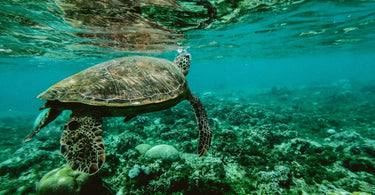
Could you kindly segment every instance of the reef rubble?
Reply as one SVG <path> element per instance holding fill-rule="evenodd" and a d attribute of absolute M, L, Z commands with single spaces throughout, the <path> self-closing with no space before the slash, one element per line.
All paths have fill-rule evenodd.
<path fill-rule="evenodd" d="M 206 107 L 214 134 L 211 149 L 205 157 L 199 158 L 196 154 L 198 134 L 193 113 L 188 103 L 184 102 L 169 110 L 138 116 L 124 124 L 122 118 L 105 118 L 103 135 L 106 145 L 107 163 L 97 175 L 109 191 L 119 194 L 296 194 L 373 194 L 375 190 L 375 145 L 374 126 L 375 94 L 371 87 L 356 86 L 348 81 L 341 81 L 328 86 L 305 86 L 298 88 L 275 87 L 259 94 L 249 94 L 239 91 L 225 94 L 205 93 L 198 93 Z M 49 171 L 66 165 L 59 151 L 59 143 L 61 128 L 69 113 L 64 113 L 57 121 L 46 127 L 36 139 L 28 144 L 21 145 L 22 134 L 27 130 L 17 130 L 19 144 L 9 145 L 0 144 L 1 150 L 5 152 L 0 163 L 0 194 L 36 194 L 36 185 Z M 154 159 L 146 154 L 154 147 L 159 145 L 172 147 L 171 153 L 159 152 Z M 16 128 L 2 119 L 2 125 L 7 129 Z M 32 121 L 27 121 L 27 127 L 32 125 Z M 0 142 L 9 143 L 6 139 Z M 174 160 L 162 160 L 172 158 Z"/>

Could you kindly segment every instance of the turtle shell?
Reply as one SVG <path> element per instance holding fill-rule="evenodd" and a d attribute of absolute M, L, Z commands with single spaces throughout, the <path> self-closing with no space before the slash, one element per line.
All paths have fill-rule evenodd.
<path fill-rule="evenodd" d="M 128 57 L 115 59 L 96 65 L 71 76 L 57 83 L 39 95 L 38 98 L 48 101 L 57 100 L 61 102 L 80 103 L 96 106 L 107 106 L 120 107 L 144 105 L 155 103 L 160 103 L 177 98 L 185 94 L 188 89 L 186 78 L 176 64 L 164 59 L 140 56 Z"/>

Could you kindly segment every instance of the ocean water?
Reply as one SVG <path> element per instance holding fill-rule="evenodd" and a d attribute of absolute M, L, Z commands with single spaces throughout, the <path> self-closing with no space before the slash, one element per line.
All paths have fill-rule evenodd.
<path fill-rule="evenodd" d="M 64 190 L 67 186 L 82 185 L 82 193 L 123 194 L 313 194 L 375 194 L 375 2 L 342 0 L 332 1 L 263 1 L 255 0 L 229 1 L 141 1 L 99 1 L 95 4 L 85 1 L 27 1 L 2 0 L 0 5 L 0 129 L 2 136 L 0 162 L 0 194 L 57 194 L 50 186 Z M 60 153 L 60 138 L 64 124 L 69 120 L 69 113 L 64 113 L 40 132 L 31 142 L 22 143 L 23 138 L 29 133 L 44 102 L 35 97 L 57 82 L 73 74 L 102 62 L 116 58 L 137 55 L 158 57 L 173 61 L 181 48 L 192 54 L 192 63 L 187 78 L 191 91 L 199 97 L 206 109 L 213 134 L 211 148 L 204 157 L 198 158 L 196 151 L 199 135 L 193 112 L 187 101 L 167 110 L 138 116 L 126 123 L 122 123 L 123 118 L 103 118 L 103 137 L 106 148 L 107 162 L 98 173 L 89 177 L 83 174 L 86 186 L 76 179 L 64 184 L 55 183 L 60 178 L 73 178 L 68 174 L 43 177 L 49 172 L 57 168 L 70 170 L 64 158 Z M 171 162 L 162 158 L 149 159 L 136 147 L 140 144 L 156 145 L 167 144 L 177 148 L 179 158 Z M 75 188 L 64 192 L 74 193 Z"/>

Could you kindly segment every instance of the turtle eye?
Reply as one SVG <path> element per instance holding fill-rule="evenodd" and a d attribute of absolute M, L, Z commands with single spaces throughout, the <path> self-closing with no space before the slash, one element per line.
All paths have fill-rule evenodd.
<path fill-rule="evenodd" d="M 192 58 L 191 57 L 191 55 L 187 53 L 187 55 L 186 53 L 184 57 L 188 59 Z"/>

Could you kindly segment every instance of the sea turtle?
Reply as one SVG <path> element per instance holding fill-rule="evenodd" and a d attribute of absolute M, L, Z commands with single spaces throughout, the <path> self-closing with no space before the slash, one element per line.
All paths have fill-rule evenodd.
<path fill-rule="evenodd" d="M 72 112 L 62 134 L 60 151 L 72 169 L 91 174 L 96 173 L 103 165 L 105 161 L 105 151 L 102 136 L 102 117 L 116 117 L 125 116 L 124 123 L 139 114 L 163 110 L 174 106 L 183 100 L 188 100 L 194 110 L 199 130 L 198 156 L 202 156 L 206 154 L 210 147 L 212 132 L 208 121 L 206 112 L 200 100 L 190 90 L 185 75 L 187 75 L 190 67 L 191 55 L 186 52 L 181 52 L 172 62 L 167 60 L 153 57 L 137 56 L 120 58 L 101 63 L 71 76 L 55 84 L 37 97 L 47 102 L 39 109 L 42 110 L 37 119 L 32 132 L 23 141 L 28 142 L 44 127 L 58 116 L 64 110 L 71 110 Z"/>

